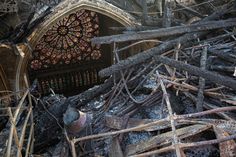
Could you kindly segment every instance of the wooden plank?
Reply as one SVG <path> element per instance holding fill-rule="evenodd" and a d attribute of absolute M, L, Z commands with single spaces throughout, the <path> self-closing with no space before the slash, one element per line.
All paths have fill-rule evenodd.
<path fill-rule="evenodd" d="M 124 122 L 124 118 L 122 117 L 112 116 L 106 115 L 105 118 L 106 124 L 109 128 L 121 130 Z M 129 118 L 127 125 L 127 128 L 130 128 L 144 125 L 145 124 L 149 124 L 147 123 L 153 122 L 156 120 L 154 119 L 141 119 Z M 169 122 L 168 121 L 164 121 L 159 124 L 158 125 L 147 128 L 143 128 L 139 130 L 135 130 L 138 131 L 154 131 L 169 128 L 170 126 Z"/>
<path fill-rule="evenodd" d="M 9 102 L 10 104 L 11 98 L 11 97 L 7 91 L 9 91 L 10 87 L 9 89 L 9 83 L 7 79 L 6 75 L 3 68 L 1 64 L 0 65 L 0 89 L 1 93 L 0 91 L 0 96 L 4 102 L 4 106 L 8 106 Z M 4 107 L 2 106 L 0 106 L 0 107 Z"/>
<path fill-rule="evenodd" d="M 0 65 L 0 91 L 3 90 L 8 90 L 9 88 L 9 84 L 8 84 L 6 75 L 3 68 L 1 64 Z"/>
<path fill-rule="evenodd" d="M 172 131 L 170 131 L 153 137 L 146 141 L 143 141 L 139 143 L 135 144 L 128 145 L 125 153 L 127 156 L 142 152 L 147 151 L 161 145 L 171 143 L 173 139 L 173 135 Z M 176 130 L 176 133 L 179 139 L 185 138 L 199 133 L 208 129 L 212 126 L 208 125 L 191 125 L 193 126 L 186 127 L 179 129 Z"/>
<path fill-rule="evenodd" d="M 224 141 L 226 142 L 219 143 L 220 155 L 220 157 L 235 157 L 236 155 L 236 145 L 234 140 L 230 140 L 228 141 Z M 221 139 L 226 137 L 229 136 L 230 136 L 227 132 L 222 129 L 221 129 L 217 127 L 213 127 L 216 135 L 217 139 Z"/>
<path fill-rule="evenodd" d="M 178 38 L 165 42 L 157 47 L 153 48 L 133 56 L 126 58 L 128 59 L 123 60 L 118 63 L 111 66 L 102 70 L 99 72 L 99 76 L 104 77 L 109 76 L 120 71 L 131 67 L 144 62 L 150 60 L 153 56 L 160 55 L 176 46 L 177 43 L 184 43 L 187 41 L 191 41 L 204 35 L 206 34 L 202 32 L 195 32 L 197 33 L 192 33 L 186 34 Z M 205 22 L 209 20 L 213 20 L 217 19 L 223 15 L 230 10 L 227 8 L 231 7 L 231 3 L 229 4 L 227 4 L 217 11 L 211 15 L 203 19 L 199 24 L 203 22 Z"/>
<path fill-rule="evenodd" d="M 120 145 L 119 139 L 120 138 L 116 137 L 112 139 L 111 146 L 109 153 L 109 157 L 123 157 L 124 156 Z"/>
<path fill-rule="evenodd" d="M 212 82 L 228 87 L 232 89 L 236 90 L 236 80 L 232 78 L 225 76 L 221 75 L 217 73 L 205 70 L 203 70 L 195 66 L 194 66 L 187 64 L 171 59 L 170 59 L 166 57 L 159 56 L 154 58 L 158 61 L 164 64 L 166 64 L 170 66 L 175 67 L 177 69 L 186 71 L 194 75 L 199 76 Z"/>
<path fill-rule="evenodd" d="M 203 111 L 204 97 L 205 81 L 205 79 L 201 77 L 199 79 L 199 85 L 198 96 L 198 100 L 196 104 L 197 111 L 199 112 Z M 204 47 L 202 52 L 201 53 L 200 66 L 201 70 L 206 70 L 207 56 L 207 52 L 208 48 L 206 47 Z"/>
<path fill-rule="evenodd" d="M 188 33 L 202 31 L 210 30 L 215 29 L 231 27 L 236 25 L 236 18 L 234 18 L 232 19 L 223 20 L 217 21 L 211 21 L 203 22 L 199 24 L 195 24 L 184 26 L 177 26 L 152 30 L 146 31 L 141 31 L 133 33 L 124 34 L 108 36 L 100 37 L 96 37 L 92 39 L 92 42 L 95 44 L 109 44 L 115 42 L 124 42 L 136 40 L 140 40 L 151 39 L 156 38 L 169 36 L 182 34 L 184 33 Z M 164 24 L 167 26 L 170 24 Z"/>
<path fill-rule="evenodd" d="M 170 0 L 165 0 L 164 7 L 164 15 L 162 23 L 162 26 L 166 28 L 167 27 L 171 27 L 172 12 L 171 9 Z"/>

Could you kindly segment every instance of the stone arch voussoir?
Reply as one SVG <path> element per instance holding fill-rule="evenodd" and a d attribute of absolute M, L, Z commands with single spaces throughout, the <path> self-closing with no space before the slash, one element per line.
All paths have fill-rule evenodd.
<path fill-rule="evenodd" d="M 35 47 L 37 43 L 42 37 L 50 28 L 52 26 L 61 19 L 66 16 L 76 11 L 84 9 L 96 12 L 109 17 L 114 20 L 118 22 L 122 25 L 126 27 L 140 25 L 140 24 L 133 16 L 119 8 L 109 3 L 104 0 L 66 0 L 54 8 L 52 13 L 48 15 L 42 23 L 38 25 L 28 38 L 29 44 L 31 48 L 31 49 L 29 47 L 25 46 L 21 46 L 20 53 L 24 53 L 21 55 L 19 55 L 18 64 L 16 72 L 16 77 L 15 90 L 17 91 L 23 88 L 24 86 L 23 76 L 27 73 L 27 67 L 29 59 L 31 54 L 31 50 Z"/>

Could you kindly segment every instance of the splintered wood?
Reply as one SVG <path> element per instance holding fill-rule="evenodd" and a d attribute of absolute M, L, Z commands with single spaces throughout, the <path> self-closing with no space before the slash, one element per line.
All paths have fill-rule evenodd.
<path fill-rule="evenodd" d="M 135 157 L 152 156 L 170 156 L 185 157 L 201 156 L 205 157 L 212 156 L 232 157 L 236 156 L 236 146 L 235 142 L 236 136 L 236 81 L 235 77 L 236 51 L 236 16 L 235 1 L 230 0 L 222 1 L 194 1 L 188 2 L 166 0 L 161 7 L 155 7 L 161 2 L 157 1 L 135 1 L 135 5 L 142 9 L 133 15 L 143 23 L 139 26 L 121 27 L 114 27 L 110 29 L 124 31 L 122 34 L 92 38 L 92 44 L 110 44 L 113 49 L 113 65 L 99 71 L 99 77 L 108 79 L 102 84 L 77 95 L 68 98 L 54 93 L 43 98 L 36 94 L 35 89 L 29 88 L 18 103 L 17 108 L 8 108 L 5 113 L 9 114 L 9 120 L 3 133 L 9 133 L 8 141 L 5 139 L 7 146 L 4 151 L 8 157 L 15 153 L 18 157 L 25 152 L 26 156 L 33 155 L 50 156 L 54 155 L 59 156 L 105 156 L 116 157 L 131 156 Z M 23 142 L 26 136 L 20 135 L 17 126 L 21 126 L 21 133 L 28 135 L 28 145 L 34 137 L 34 152 L 31 147 Z M 132 52 L 137 45 L 153 45 L 140 52 Z M 28 123 L 33 126 L 31 120 L 33 110 L 35 127 L 27 130 Z M 28 93 L 30 103 L 32 97 L 35 108 L 31 107 L 25 99 Z M 153 8 L 159 8 L 160 15 Z M 18 118 L 19 114 L 26 121 Z M 123 59 L 124 53 L 129 57 Z M 16 126 L 16 121 L 22 122 Z M 27 108 L 27 112 L 20 111 Z M 127 1 L 128 5 L 133 1 Z M 72 130 L 67 126 L 73 126 Z"/>
<path fill-rule="evenodd" d="M 9 119 L 8 124 L 5 129 L 3 129 L 0 133 L 1 144 L 0 142 L 1 148 L 0 155 L 8 157 L 15 156 L 19 157 L 23 156 L 23 151 L 26 156 L 28 156 L 33 153 L 34 134 L 34 130 L 33 111 L 32 102 L 29 90 L 24 91 L 20 100 L 19 98 L 18 104 L 14 107 L 10 107 L 0 108 L 0 116 L 3 117 L 0 121 L 4 120 L 3 118 L 7 117 Z M 7 114 L 2 116 L 2 112 Z M 24 115 L 23 119 L 20 117 Z"/>

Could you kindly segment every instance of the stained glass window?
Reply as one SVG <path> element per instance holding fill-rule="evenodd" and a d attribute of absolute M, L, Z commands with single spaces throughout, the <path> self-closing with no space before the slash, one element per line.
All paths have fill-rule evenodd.
<path fill-rule="evenodd" d="M 92 11 L 84 10 L 80 10 L 65 17 L 59 21 L 46 32 L 37 44 L 33 53 L 33 58 L 30 63 L 30 67 L 34 70 L 45 69 L 52 67 L 56 65 L 66 65 L 84 62 L 93 60 L 97 60 L 101 58 L 101 52 L 100 45 L 92 45 L 90 41 L 94 37 L 99 35 L 99 22 L 97 13 Z"/>

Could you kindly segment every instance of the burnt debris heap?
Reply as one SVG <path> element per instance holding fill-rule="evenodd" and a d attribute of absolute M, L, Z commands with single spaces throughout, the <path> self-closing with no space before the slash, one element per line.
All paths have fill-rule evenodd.
<path fill-rule="evenodd" d="M 31 155 L 42 156 L 109 156 L 114 157 L 132 156 L 139 157 L 143 156 L 214 157 L 218 156 L 225 157 L 236 157 L 236 151 L 236 63 L 236 14 L 235 1 L 230 0 L 220 1 L 202 1 L 198 0 L 185 2 L 165 0 L 161 2 L 157 1 L 127 1 L 127 5 L 134 3 L 136 7 L 141 8 L 140 12 L 130 11 L 143 25 L 127 27 L 112 27 L 108 29 L 122 32 L 121 34 L 106 36 L 97 36 L 91 39 L 91 43 L 95 45 L 113 45 L 113 64 L 99 71 L 98 75 L 104 82 L 77 95 L 68 97 L 55 93 L 51 88 L 48 96 L 40 97 L 34 84 L 25 91 L 20 91 L 20 99 L 13 94 L 2 97 L 0 103 L 11 102 L 9 106 L 0 108 L 2 130 L 0 134 L 0 155 L 13 156 L 27 156 Z M 125 53 L 130 52 L 136 45 L 141 45 L 146 48 L 140 53 L 133 52 L 123 57 Z M 152 11 L 158 8 L 158 12 Z"/>

